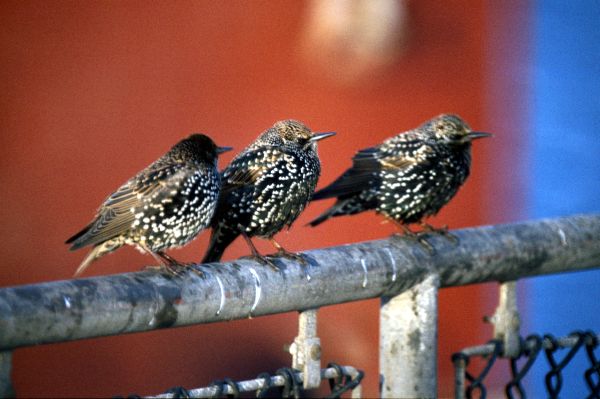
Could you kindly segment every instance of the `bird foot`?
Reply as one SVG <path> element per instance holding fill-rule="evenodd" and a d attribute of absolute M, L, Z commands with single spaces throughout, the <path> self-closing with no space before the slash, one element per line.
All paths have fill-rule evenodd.
<path fill-rule="evenodd" d="M 440 235 L 444 237 L 455 245 L 459 245 L 459 238 L 454 235 L 448 231 L 448 226 L 444 225 L 438 228 L 436 228 L 428 224 L 422 224 L 425 233 L 429 233 L 436 234 Z"/>
<path fill-rule="evenodd" d="M 194 267 L 194 263 L 181 262 L 175 259 L 164 252 L 160 251 L 155 252 L 141 245 L 142 249 L 152 256 L 161 264 L 157 266 L 146 266 L 141 270 L 148 270 L 163 273 L 169 276 L 180 276 L 184 274 L 186 270 L 190 270 L 200 277 L 204 277 L 204 273 Z"/>
<path fill-rule="evenodd" d="M 160 273 L 167 276 L 179 276 L 183 274 L 182 266 L 180 269 L 176 266 L 166 265 L 162 264 L 160 265 L 148 265 L 143 267 L 142 270 L 145 271 L 151 271 L 156 273 Z"/>
<path fill-rule="evenodd" d="M 191 271 L 200 277 L 204 277 L 204 273 L 194 267 L 194 263 L 170 263 L 158 265 L 146 266 L 141 270 L 159 272 L 171 276 L 179 277 L 185 274 L 185 272 L 189 270 Z"/>
<path fill-rule="evenodd" d="M 435 255 L 435 250 L 431 244 L 425 239 L 423 233 L 406 232 L 402 233 L 395 233 L 391 236 L 401 239 L 407 239 L 418 243 L 431 255 Z"/>
<path fill-rule="evenodd" d="M 293 253 L 295 252 L 290 252 L 284 249 L 279 249 L 275 254 L 270 256 L 271 257 L 282 257 L 294 260 L 303 265 L 307 265 L 308 264 L 306 259 L 301 254 Z"/>
<path fill-rule="evenodd" d="M 277 272 L 281 271 L 279 267 L 267 256 L 259 255 L 252 255 L 248 256 L 245 256 L 241 258 L 244 259 L 248 259 L 257 261 L 262 264 L 268 266 L 273 270 Z"/>
<path fill-rule="evenodd" d="M 311 277 L 307 269 L 309 265 L 308 261 L 302 255 L 284 250 L 280 250 L 273 255 L 268 255 L 267 258 L 282 258 L 280 257 L 287 258 L 293 260 L 297 262 L 301 265 L 305 275 L 306 279 L 310 281 Z"/>
<path fill-rule="evenodd" d="M 279 267 L 267 256 L 261 256 L 257 258 L 260 260 L 258 261 L 260 261 L 268 266 L 273 270 L 277 272 L 279 272 L 281 271 Z"/>

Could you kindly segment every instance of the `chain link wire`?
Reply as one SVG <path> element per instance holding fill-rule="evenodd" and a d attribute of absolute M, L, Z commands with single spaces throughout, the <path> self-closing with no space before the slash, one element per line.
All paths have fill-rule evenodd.
<path fill-rule="evenodd" d="M 149 397 L 158 398 L 178 399 L 197 398 L 238 398 L 242 392 L 256 391 L 256 398 L 272 397 L 300 399 L 303 389 L 302 373 L 298 370 L 286 367 L 278 369 L 274 375 L 264 372 L 260 374 L 253 380 L 236 382 L 228 378 L 216 381 L 204 388 L 197 388 L 188 390 L 182 387 L 173 387 L 162 394 Z M 341 366 L 335 363 L 329 363 L 326 369 L 321 369 L 322 380 L 328 380 L 331 392 L 326 398 L 340 398 L 344 393 L 358 388 L 364 376 L 364 372 L 349 366 Z M 126 396 L 127 399 L 137 399 L 142 397 L 136 394 Z M 115 396 L 114 399 L 125 399 L 121 396 Z"/>
<path fill-rule="evenodd" d="M 545 385 L 549 398 L 554 399 L 558 398 L 563 386 L 563 377 L 562 372 L 581 349 L 585 347 L 585 354 L 590 366 L 584 370 L 583 377 L 589 391 L 588 399 L 600 399 L 600 360 L 596 355 L 595 351 L 599 344 L 599 337 L 591 331 L 576 331 L 559 340 L 549 333 L 542 336 L 535 334 L 529 336 L 525 339 L 521 338 L 521 350 L 518 356 L 508 358 L 510 367 L 511 378 L 505 387 L 506 398 L 512 399 L 517 398 L 526 399 L 526 393 L 522 384 L 523 380 L 543 350 L 550 370 L 545 374 Z M 480 347 L 467 348 L 451 356 L 460 380 L 460 374 L 464 371 L 464 378 L 469 384 L 465 386 L 462 395 L 469 399 L 477 397 L 483 399 L 487 398 L 487 389 L 484 383 L 485 379 L 498 359 L 503 357 L 503 346 L 500 340 L 492 340 L 487 345 Z M 479 373 L 475 375 L 467 371 L 470 358 L 481 355 L 488 361 Z M 560 361 L 557 352 L 569 349 Z"/>

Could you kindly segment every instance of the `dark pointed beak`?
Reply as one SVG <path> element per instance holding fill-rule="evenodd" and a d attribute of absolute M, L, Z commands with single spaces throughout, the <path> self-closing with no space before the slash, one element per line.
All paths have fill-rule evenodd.
<path fill-rule="evenodd" d="M 219 154 L 230 151 L 234 148 L 232 147 L 217 147 L 217 154 Z"/>
<path fill-rule="evenodd" d="M 321 133 L 316 133 L 311 137 L 309 141 L 312 142 L 316 142 L 323 139 L 330 137 L 336 134 L 336 132 L 325 132 Z"/>
<path fill-rule="evenodd" d="M 466 135 L 466 138 L 470 141 L 477 139 L 488 137 L 492 137 L 494 135 L 493 134 L 485 132 L 481 132 L 473 131 Z"/>

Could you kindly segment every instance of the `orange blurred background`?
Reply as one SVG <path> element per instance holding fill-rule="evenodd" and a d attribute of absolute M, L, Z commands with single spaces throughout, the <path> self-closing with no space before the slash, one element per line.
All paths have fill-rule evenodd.
<path fill-rule="evenodd" d="M 69 252 L 63 241 L 89 223 L 97 207 L 113 190 L 191 132 L 206 132 L 219 144 L 235 147 L 221 158 L 220 168 L 278 119 L 298 118 L 316 131 L 338 131 L 338 136 L 320 143 L 321 188 L 348 167 L 355 151 L 375 144 L 442 112 L 459 113 L 474 129 L 496 132 L 494 139 L 475 143 L 472 175 L 457 197 L 431 222 L 456 228 L 507 221 L 519 216 L 519 181 L 517 168 L 506 168 L 518 154 L 519 130 L 523 125 L 522 95 L 509 72 L 523 53 L 522 35 L 527 19 L 524 3 L 491 4 L 474 0 L 387 2 L 394 14 L 382 36 L 373 38 L 373 52 L 353 49 L 352 43 L 367 34 L 345 36 L 332 31 L 316 17 L 324 6 L 320 1 L 135 2 L 5 1 L 0 4 L 1 85 L 0 112 L 0 181 L 4 194 L 0 199 L 0 217 L 3 223 L 0 239 L 0 287 L 70 278 L 86 252 Z M 21 397 L 100 396 L 159 393 L 173 386 L 198 387 L 223 378 L 246 379 L 290 364 L 291 357 L 281 349 L 296 336 L 296 313 L 15 350 L 13 378 L 16 391 Z M 378 299 L 321 309 L 319 315 L 324 364 L 333 361 L 366 370 L 363 392 L 368 398 L 378 394 Z M 493 313 L 496 295 L 479 286 L 440 291 L 439 348 L 440 396 L 449 396 L 452 391 L 451 353 L 489 339 L 492 330 L 481 322 L 482 315 Z M 372 213 L 336 219 L 314 229 L 303 226 L 331 203 L 327 201 L 311 204 L 291 230 L 277 237 L 286 248 L 295 251 L 387 237 L 394 229 Z M 127 247 L 93 264 L 85 276 L 135 271 L 154 261 Z M 207 246 L 207 232 L 183 250 L 171 252 L 178 260 L 199 261 Z M 239 239 L 226 251 L 225 260 L 249 254 L 248 247 Z M 270 246 L 258 242 L 259 249 L 270 251 Z"/>

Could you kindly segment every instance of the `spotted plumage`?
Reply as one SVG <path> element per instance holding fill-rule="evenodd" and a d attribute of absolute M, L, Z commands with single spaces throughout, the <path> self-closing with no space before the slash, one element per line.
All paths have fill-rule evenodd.
<path fill-rule="evenodd" d="M 209 137 L 201 134 L 194 134 L 175 145 L 170 151 L 133 177 L 107 198 L 98 211 L 93 221 L 81 231 L 65 242 L 72 245 L 70 250 L 76 250 L 86 246 L 94 247 L 76 271 L 76 275 L 80 274 L 95 260 L 125 245 L 131 245 L 152 255 L 169 268 L 179 263 L 162 251 L 167 249 L 182 246 L 191 241 L 200 231 L 208 226 L 215 210 L 220 188 L 220 178 L 217 168 L 218 154 L 231 149 L 226 147 L 217 147 Z"/>
<path fill-rule="evenodd" d="M 273 240 L 273 236 L 285 227 L 289 227 L 304 209 L 313 194 L 320 172 L 320 164 L 317 152 L 317 141 L 333 135 L 333 133 L 314 134 L 310 129 L 298 121 L 287 120 L 276 123 L 258 137 L 256 141 L 235 157 L 222 173 L 222 184 L 220 197 L 212 226 L 211 241 L 203 262 L 211 262 L 220 260 L 225 248 L 241 234 L 246 239 L 254 255 L 263 259 L 253 246 L 250 237 L 258 237 L 271 240 L 281 254 L 290 254 Z"/>
<path fill-rule="evenodd" d="M 473 132 L 463 120 L 454 115 L 443 114 L 426 122 L 419 127 L 388 139 L 379 145 L 359 151 L 353 158 L 353 165 L 331 184 L 313 195 L 313 200 L 318 200 L 335 197 L 337 200 L 332 207 L 309 224 L 315 226 L 332 217 L 354 214 L 372 209 L 398 224 L 405 232 L 411 234 L 406 225 L 420 222 L 428 231 L 434 228 L 422 222 L 423 218 L 437 214 L 440 209 L 452 199 L 469 175 L 471 159 L 471 141 L 475 139 L 490 136 L 486 133 Z"/>

